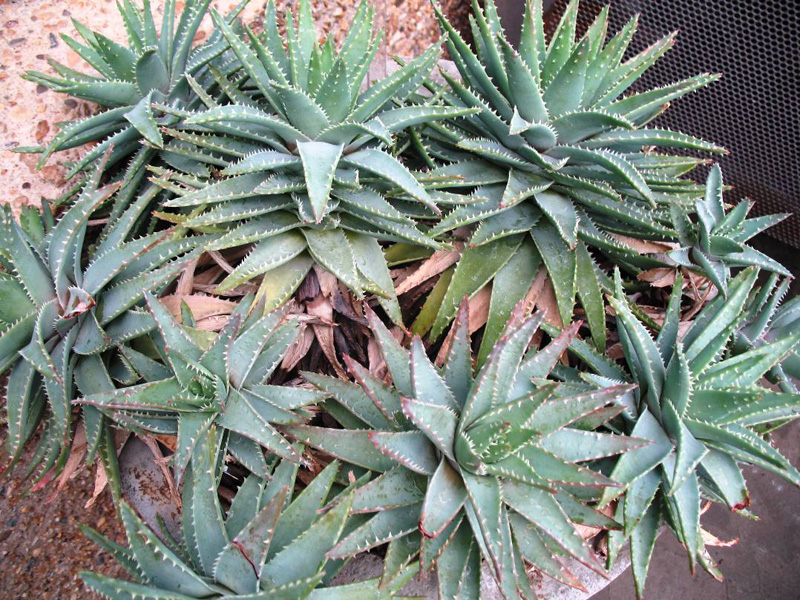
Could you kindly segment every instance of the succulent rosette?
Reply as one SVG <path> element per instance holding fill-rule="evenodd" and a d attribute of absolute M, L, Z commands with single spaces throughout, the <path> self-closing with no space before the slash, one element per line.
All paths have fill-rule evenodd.
<path fill-rule="evenodd" d="M 357 384 L 309 373 L 305 378 L 331 395 L 338 408 L 330 409 L 349 429 L 331 429 L 302 425 L 283 428 L 289 434 L 344 461 L 375 472 L 377 476 L 355 492 L 353 512 L 373 514 L 369 520 L 336 544 L 330 555 L 341 559 L 389 542 L 384 578 L 391 581 L 394 573 L 418 553 L 424 565 L 436 564 L 439 590 L 442 597 L 480 598 L 480 564 L 483 557 L 505 598 L 531 597 L 526 564 L 531 564 L 562 582 L 580 587 L 580 583 L 552 554 L 570 556 L 601 572 L 599 559 L 577 532 L 574 522 L 609 530 L 618 527 L 614 520 L 591 507 L 606 486 L 617 486 L 613 480 L 591 466 L 591 462 L 639 447 L 644 441 L 594 430 L 622 411 L 621 401 L 633 388 L 626 384 L 576 394 L 568 385 L 546 380 L 575 332 L 575 328 L 541 349 L 527 349 L 541 322 L 542 314 L 524 318 L 520 309 L 515 314 L 486 364 L 474 376 L 467 324 L 468 311 L 464 303 L 441 371 L 430 361 L 418 337 L 408 351 L 402 348 L 373 314 L 369 319 L 392 379 L 390 387 L 353 361 L 349 365 Z"/>

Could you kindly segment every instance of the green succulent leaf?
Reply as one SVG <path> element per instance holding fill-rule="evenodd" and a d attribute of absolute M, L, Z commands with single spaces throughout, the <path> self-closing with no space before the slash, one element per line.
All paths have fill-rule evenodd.
<path fill-rule="evenodd" d="M 605 434 L 583 433 L 569 425 L 608 406 L 633 389 L 624 385 L 580 395 L 571 391 L 555 394 L 560 385 L 531 380 L 532 373 L 546 378 L 571 339 L 554 341 L 554 350 L 527 350 L 543 316 L 524 318 L 520 307 L 514 311 L 492 354 L 473 379 L 468 336 L 468 302 L 463 302 L 441 371 L 429 359 L 419 338 L 415 338 L 409 351 L 400 346 L 373 313 L 367 314 L 398 393 L 377 392 L 362 368 L 349 361 L 348 366 L 363 394 L 357 393 L 357 386 L 310 374 L 309 381 L 331 393 L 336 401 L 361 423 L 384 418 L 382 430 L 332 429 L 297 426 L 286 429 L 291 435 L 341 459 L 380 473 L 373 481 L 356 490 L 357 513 L 374 515 L 341 543 L 334 557 L 344 557 L 386 542 L 397 547 L 403 539 L 422 534 L 420 552 L 426 563 L 436 560 L 440 590 L 477 589 L 475 580 L 463 579 L 466 567 L 482 556 L 505 590 L 528 590 L 528 584 L 520 578 L 524 558 L 538 560 L 532 546 L 544 535 L 557 548 L 599 569 L 596 558 L 579 536 L 571 520 L 620 527 L 589 508 L 576 496 L 556 491 L 562 486 L 604 486 L 617 485 L 602 474 L 580 464 L 610 456 L 635 454 L 648 440 Z M 511 533 L 515 515 L 521 515 L 536 531 L 534 540 L 518 541 Z M 410 538 L 397 551 L 399 560 L 412 554 Z M 391 420 L 398 402 L 402 403 L 403 419 Z M 540 560 L 551 569 L 553 560 L 549 553 Z M 603 422 L 619 413 L 620 409 L 598 419 Z M 535 361 L 542 352 L 553 359 Z M 552 443 L 552 454 L 540 447 Z M 365 394 L 379 411 L 368 406 Z"/>
<path fill-rule="evenodd" d="M 224 446 L 219 444 L 212 428 L 193 451 L 183 491 L 182 543 L 187 551 L 185 556 L 160 539 L 126 501 L 120 507 L 130 548 L 123 548 L 95 534 L 89 536 L 111 552 L 130 572 L 134 579 L 131 583 L 88 573 L 81 574 L 85 584 L 107 598 L 139 597 L 173 599 L 205 597 L 222 598 L 285 598 L 295 600 L 310 597 L 315 587 L 325 598 L 363 588 L 371 594 L 377 590 L 377 581 L 360 582 L 338 588 L 323 580 L 324 569 L 334 564 L 327 558 L 343 534 L 353 500 L 353 490 L 341 493 L 331 488 L 339 467 L 335 461 L 304 491 L 292 500 L 290 492 L 294 485 L 297 471 L 290 463 L 279 463 L 271 474 L 272 480 L 268 483 L 251 474 L 239 488 L 227 516 L 222 510 L 217 492 Z M 334 504 L 323 516 L 317 513 L 327 499 Z M 396 575 L 401 587 L 408 578 L 408 571 Z"/>

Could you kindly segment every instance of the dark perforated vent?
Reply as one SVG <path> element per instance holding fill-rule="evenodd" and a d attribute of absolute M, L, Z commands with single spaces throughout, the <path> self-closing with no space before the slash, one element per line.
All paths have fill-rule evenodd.
<path fill-rule="evenodd" d="M 634 13 L 641 13 L 639 31 L 630 51 L 638 52 L 660 37 L 674 30 L 680 31 L 676 45 L 669 53 L 643 76 L 639 84 L 640 90 L 665 84 L 702 72 L 720 72 L 724 78 L 709 88 L 679 101 L 658 120 L 659 125 L 677 129 L 724 145 L 732 153 L 719 159 L 727 182 L 734 185 L 733 199 L 746 197 L 756 201 L 756 213 L 794 212 L 793 216 L 770 231 L 772 236 L 800 248 L 800 3 L 796 0 L 615 0 L 611 5 L 609 31 L 616 32 Z M 583 0 L 580 20 L 581 34 L 606 2 Z M 548 15 L 551 25 L 563 11 L 566 1 L 558 0 Z"/>

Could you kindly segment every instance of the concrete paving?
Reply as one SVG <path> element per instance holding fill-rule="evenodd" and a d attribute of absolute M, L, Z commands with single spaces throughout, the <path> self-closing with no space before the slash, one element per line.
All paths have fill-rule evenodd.
<path fill-rule="evenodd" d="M 722 540 L 738 538 L 740 543 L 730 548 L 716 548 L 711 551 L 725 577 L 723 582 L 717 582 L 703 571 L 691 576 L 685 551 L 668 531 L 657 542 L 645 592 L 645 600 L 800 600 L 800 490 L 773 474 L 754 468 L 747 468 L 746 477 L 752 498 L 751 510 L 761 518 L 757 523 L 716 505 L 704 517 L 702 526 Z M 773 434 L 774 444 L 795 465 L 800 465 L 800 422 L 796 422 Z M 592 600 L 633 600 L 635 596 L 632 576 L 629 569 L 607 588 L 595 596 Z"/>

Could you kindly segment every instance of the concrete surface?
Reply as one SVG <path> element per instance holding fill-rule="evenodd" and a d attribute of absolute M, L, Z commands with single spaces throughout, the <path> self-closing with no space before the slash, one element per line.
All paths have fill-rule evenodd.
<path fill-rule="evenodd" d="M 39 204 L 42 198 L 58 198 L 65 190 L 65 163 L 79 157 L 82 151 L 73 150 L 55 154 L 44 168 L 37 170 L 38 155 L 11 153 L 11 149 L 20 146 L 36 146 L 48 143 L 58 131 L 58 122 L 83 118 L 92 114 L 95 109 L 91 104 L 55 93 L 22 79 L 21 74 L 30 69 L 52 74 L 46 59 L 52 58 L 72 68 L 86 72 L 91 70 L 59 36 L 63 33 L 79 39 L 71 21 L 76 18 L 91 29 L 103 31 L 115 40 L 123 41 L 125 37 L 121 18 L 113 0 L 0 0 L 0 135 L 0 175 L 3 181 L 3 203 L 11 204 L 16 211 L 24 204 Z M 213 5 L 225 13 L 236 4 L 236 0 L 217 0 Z M 151 3 L 160 16 L 163 1 Z M 207 35 L 210 23 L 206 22 L 198 38 Z M 255 8 L 246 13 L 247 19 L 255 16 Z"/>
<path fill-rule="evenodd" d="M 797 600 L 800 596 L 800 490 L 778 477 L 759 469 L 747 468 L 746 477 L 752 497 L 751 510 L 761 518 L 759 522 L 750 521 L 721 507 L 714 506 L 702 520 L 705 528 L 722 540 L 738 538 L 740 543 L 730 548 L 713 549 L 712 553 L 726 578 L 720 584 L 701 570 L 692 579 L 685 551 L 668 532 L 661 536 L 656 546 L 645 594 L 646 600 Z M 800 423 L 796 422 L 774 433 L 774 444 L 795 465 L 800 464 Z M 592 600 L 633 600 L 635 596 L 632 576 L 629 569 L 603 591 L 594 596 Z"/>

